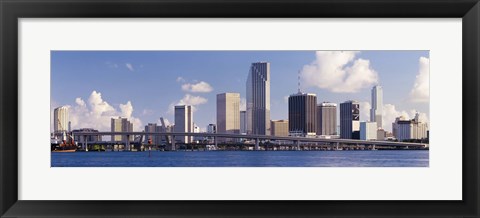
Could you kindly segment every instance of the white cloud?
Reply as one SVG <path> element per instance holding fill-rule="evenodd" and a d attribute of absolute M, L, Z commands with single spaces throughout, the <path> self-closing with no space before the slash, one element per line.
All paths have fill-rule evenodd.
<path fill-rule="evenodd" d="M 284 103 L 285 103 L 289 104 L 288 103 L 289 96 L 288 95 L 283 97 Z"/>
<path fill-rule="evenodd" d="M 406 119 L 410 119 L 410 118 L 409 114 L 405 111 L 401 111 L 397 110 L 395 105 L 389 104 L 385 104 L 383 107 L 382 121 L 383 127 L 386 130 L 391 132 L 392 130 L 392 124 L 395 120 L 396 118 L 400 116 L 404 116 Z"/>
<path fill-rule="evenodd" d="M 404 111 L 406 110 L 397 110 L 395 106 L 396 105 L 389 104 L 385 104 L 383 107 L 383 117 L 382 115 L 383 128 L 388 131 L 392 131 L 392 124 L 395 120 L 398 117 L 402 116 L 406 119 L 412 119 L 414 118 L 416 113 L 418 112 L 419 114 L 419 121 L 429 123 L 429 120 L 427 114 L 416 110 Z"/>
<path fill-rule="evenodd" d="M 132 73 L 134 70 L 133 65 L 129 63 L 126 63 L 125 65 L 129 71 L 130 70 Z"/>
<path fill-rule="evenodd" d="M 429 59 L 425 57 L 420 57 L 419 60 L 419 70 L 412 90 L 410 94 L 411 100 L 414 102 L 429 102 L 429 76 L 430 72 L 429 65 Z"/>
<path fill-rule="evenodd" d="M 69 106 L 70 110 L 70 119 L 72 123 L 72 128 L 76 129 L 81 128 L 92 128 L 97 129 L 101 131 L 111 131 L 111 118 L 121 116 L 126 118 L 133 123 L 134 130 L 140 130 L 143 128 L 142 123 L 140 119 L 132 116 L 133 112 L 133 104 L 129 101 L 125 104 L 119 104 L 119 110 L 115 108 L 102 98 L 102 94 L 94 90 L 88 98 L 88 104 L 81 98 L 79 97 L 75 99 L 75 106 Z"/>
<path fill-rule="evenodd" d="M 316 59 L 310 64 L 304 65 L 301 74 L 302 84 L 303 88 L 310 87 L 316 87 L 338 93 L 354 93 L 366 87 L 370 87 L 378 82 L 378 75 L 376 71 L 370 67 L 370 60 L 360 59 L 361 58 L 356 59 L 356 55 L 360 52 L 352 51 L 316 51 Z"/>
<path fill-rule="evenodd" d="M 172 114 L 174 113 L 174 106 L 179 105 L 190 105 L 192 106 L 192 110 L 194 113 L 197 109 L 197 107 L 196 106 L 207 103 L 208 101 L 207 99 L 200 96 L 193 96 L 189 94 L 186 94 L 183 98 L 176 102 L 172 102 L 169 106 L 167 113 Z"/>
<path fill-rule="evenodd" d="M 360 102 L 360 120 L 363 121 L 370 121 L 370 114 L 371 104 L 368 102 Z"/>
<path fill-rule="evenodd" d="M 201 81 L 195 84 L 192 84 L 188 83 L 184 84 L 181 86 L 183 91 L 197 93 L 195 92 L 207 93 L 212 91 L 213 89 L 210 84 L 207 83 L 203 81 Z"/>
<path fill-rule="evenodd" d="M 176 81 L 179 82 L 185 82 L 185 79 L 182 77 L 177 77 Z"/>

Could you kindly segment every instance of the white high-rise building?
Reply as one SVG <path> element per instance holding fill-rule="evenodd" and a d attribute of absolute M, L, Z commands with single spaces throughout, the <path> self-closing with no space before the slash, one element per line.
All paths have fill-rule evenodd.
<path fill-rule="evenodd" d="M 264 135 L 270 135 L 270 127 L 270 63 L 266 62 L 258 62 L 256 63 L 252 63 L 250 69 L 246 85 L 247 117 L 247 134 Z"/>
<path fill-rule="evenodd" d="M 240 134 L 240 93 L 222 93 L 217 95 L 216 109 L 217 125 L 217 133 L 229 133 Z"/>
<path fill-rule="evenodd" d="M 54 111 L 54 115 L 53 120 L 54 118 L 54 133 L 60 133 L 64 132 L 69 131 L 69 108 L 66 106 L 60 106 L 62 107 L 55 108 Z"/>
<path fill-rule="evenodd" d="M 360 140 L 376 140 L 377 138 L 377 124 L 374 122 L 360 122 Z"/>
<path fill-rule="evenodd" d="M 175 123 L 174 128 L 174 132 L 183 133 L 192 133 L 194 129 L 193 120 L 193 116 L 192 107 L 189 105 L 177 105 L 179 106 L 175 106 L 174 111 Z M 177 136 L 176 135 L 175 140 L 184 143 L 188 143 L 192 142 L 192 137 L 190 136 L 181 137 L 183 136 Z"/>
<path fill-rule="evenodd" d="M 381 86 L 377 85 L 372 88 L 371 95 L 371 100 L 370 119 L 371 122 L 376 122 L 377 124 L 377 128 L 383 128 L 382 118 L 383 110 L 383 89 Z"/>

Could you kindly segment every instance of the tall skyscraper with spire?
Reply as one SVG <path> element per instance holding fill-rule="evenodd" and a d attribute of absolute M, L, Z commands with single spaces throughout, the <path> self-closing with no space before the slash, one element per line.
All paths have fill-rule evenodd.
<path fill-rule="evenodd" d="M 371 103 L 372 105 L 370 111 L 370 121 L 372 122 L 376 122 L 377 124 L 377 128 L 382 128 L 382 123 L 383 103 L 383 90 L 381 86 L 377 85 L 372 88 L 371 95 Z"/>
<path fill-rule="evenodd" d="M 270 63 L 266 62 L 258 62 L 251 64 L 246 85 L 247 116 L 247 134 L 264 135 L 270 135 L 270 74 Z"/>

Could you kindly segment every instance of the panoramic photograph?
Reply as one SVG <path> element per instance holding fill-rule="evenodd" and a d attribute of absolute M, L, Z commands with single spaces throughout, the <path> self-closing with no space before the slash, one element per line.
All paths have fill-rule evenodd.
<path fill-rule="evenodd" d="M 225 51 L 68 51 L 51 51 L 50 151 L 52 167 L 429 167 L 429 98 L 429 50 L 405 50 L 325 51 L 321 50 Z"/>

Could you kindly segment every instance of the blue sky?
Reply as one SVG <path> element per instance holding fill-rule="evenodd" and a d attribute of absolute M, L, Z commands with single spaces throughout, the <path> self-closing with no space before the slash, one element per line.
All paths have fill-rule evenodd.
<path fill-rule="evenodd" d="M 135 129 L 143 129 L 144 124 L 157 122 L 162 115 L 173 124 L 172 106 L 179 103 L 191 103 L 195 105 L 194 122 L 203 129 L 210 123 L 215 123 L 216 94 L 226 92 L 237 92 L 245 99 L 245 84 L 251 62 L 266 61 L 271 62 L 271 119 L 288 119 L 286 96 L 297 92 L 298 75 L 300 70 L 302 91 L 317 94 L 318 102 L 327 101 L 338 103 L 351 99 L 361 101 L 361 120 L 368 120 L 371 87 L 378 83 L 384 87 L 384 104 L 388 106 L 384 122 L 387 130 L 391 129 L 392 117 L 402 115 L 411 117 L 414 111 L 420 111 L 428 121 L 429 110 L 428 93 L 424 93 L 428 89 L 429 51 L 371 51 L 349 52 L 283 51 L 51 51 L 51 108 L 63 105 L 71 106 L 72 129 L 92 127 L 104 130 L 109 130 L 109 120 L 111 116 L 125 116 L 134 120 Z M 426 81 L 422 72 L 427 72 Z"/>

